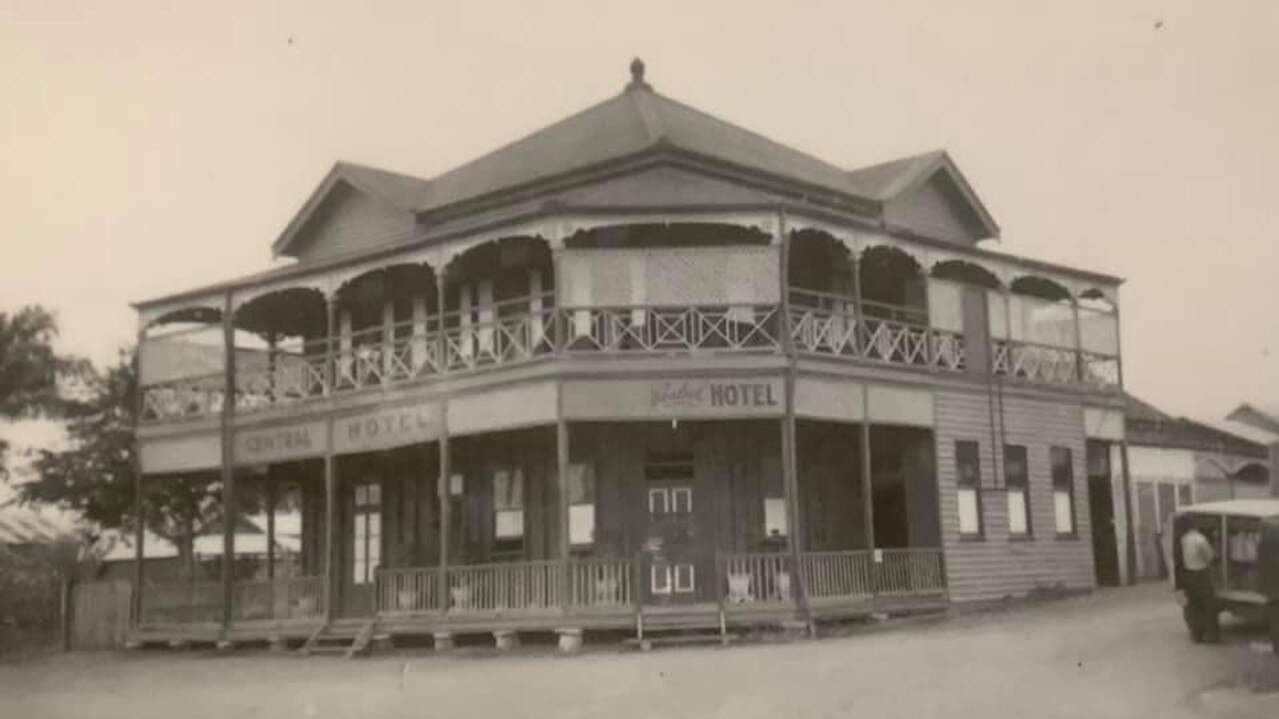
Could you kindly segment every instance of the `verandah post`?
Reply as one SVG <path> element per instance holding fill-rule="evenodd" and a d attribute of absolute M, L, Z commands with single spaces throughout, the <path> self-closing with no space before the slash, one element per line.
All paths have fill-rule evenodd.
<path fill-rule="evenodd" d="M 804 588 L 804 579 L 800 573 L 800 543 L 801 533 L 798 500 L 796 436 L 794 397 L 795 393 L 796 355 L 791 326 L 789 279 L 790 237 L 787 228 L 785 211 L 778 211 L 779 277 L 781 296 L 781 334 L 782 350 L 786 359 L 786 369 L 784 375 L 784 413 L 781 423 L 781 439 L 784 499 L 786 507 L 789 535 L 788 542 L 792 597 L 801 619 L 811 626 Z"/>
<path fill-rule="evenodd" d="M 334 574 L 336 481 L 332 445 L 332 419 L 326 422 L 325 452 L 323 460 L 323 470 L 325 487 L 323 561 L 324 578 L 323 582 L 324 600 L 323 620 L 326 625 L 332 619 L 335 590 Z M 337 357 L 334 333 L 336 322 L 337 299 L 335 295 L 328 298 L 326 320 L 329 359 L 327 363 L 331 371 L 329 389 L 330 394 L 335 390 L 337 378 Z"/>
<path fill-rule="evenodd" d="M 232 292 L 228 291 L 225 296 L 223 320 L 225 394 L 221 416 L 221 471 L 223 508 L 222 625 L 224 635 L 231 630 L 233 612 L 233 598 L 235 535 L 236 519 L 233 423 L 236 401 L 236 357 L 234 329 L 234 309 Z"/>
<path fill-rule="evenodd" d="M 557 382 L 557 409 L 556 432 L 558 515 L 558 551 L 562 565 L 560 581 L 560 600 L 565 614 L 570 606 L 570 555 L 568 478 L 569 466 L 569 429 L 563 414 L 562 383 Z"/>
<path fill-rule="evenodd" d="M 437 488 L 439 511 L 439 544 L 437 595 L 438 606 L 441 614 L 446 613 L 449 607 L 448 571 L 451 503 L 450 496 L 450 458 L 448 416 L 448 399 L 447 395 L 440 400 L 440 425 Z M 447 344 L 445 328 L 445 292 L 447 280 L 447 268 L 441 268 L 437 283 L 438 341 L 439 373 L 445 373 L 449 365 L 447 358 Z"/>
<path fill-rule="evenodd" d="M 134 584 L 131 600 L 131 615 L 132 625 L 136 626 L 141 623 L 143 596 L 145 523 L 143 515 L 144 511 L 144 478 L 141 460 L 141 444 L 135 428 L 141 423 L 144 409 L 144 397 L 142 355 L 146 338 L 145 324 L 138 329 L 134 361 L 134 368 L 136 381 L 134 403 L 134 424 L 135 430 L 133 442 L 134 455 L 132 465 L 134 473 L 134 487 L 133 510 L 135 551 Z"/>

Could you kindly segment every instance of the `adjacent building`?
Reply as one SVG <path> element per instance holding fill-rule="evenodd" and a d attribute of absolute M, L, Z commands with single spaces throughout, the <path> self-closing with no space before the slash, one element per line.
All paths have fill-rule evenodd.
<path fill-rule="evenodd" d="M 1169 521 L 1176 509 L 1189 504 L 1239 498 L 1269 497 L 1270 475 L 1267 446 L 1233 433 L 1182 417 L 1175 417 L 1129 395 L 1126 425 L 1132 493 L 1130 498 L 1134 523 L 1136 577 L 1142 579 L 1165 578 L 1170 571 Z"/>
<path fill-rule="evenodd" d="M 656 93 L 638 61 L 620 94 L 436 178 L 425 179 L 339 162 L 271 248 L 288 266 L 139 303 L 141 392 L 138 436 L 144 489 L 169 482 L 216 488 L 230 512 L 298 511 L 300 573 L 244 577 L 228 562 L 217 585 L 199 590 L 141 577 L 137 638 L 309 636 L 316 626 L 372 628 L 391 633 L 721 626 L 932 608 L 1047 592 L 1082 591 L 1119 578 L 1120 557 L 1111 527 L 1125 496 L 1117 458 L 1124 422 L 1116 277 L 995 252 L 999 227 L 950 156 L 940 151 L 848 171 Z M 245 610 L 272 606 L 266 619 Z M 225 557 L 239 537 L 227 532 Z"/>

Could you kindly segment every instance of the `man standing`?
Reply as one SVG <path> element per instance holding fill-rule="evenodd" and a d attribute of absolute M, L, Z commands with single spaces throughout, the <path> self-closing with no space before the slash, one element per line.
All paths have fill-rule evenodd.
<path fill-rule="evenodd" d="M 1220 635 L 1217 605 L 1211 568 L 1216 556 L 1211 542 L 1197 527 L 1191 526 L 1181 537 L 1181 553 L 1184 572 L 1184 589 L 1187 601 L 1184 611 L 1185 620 L 1191 632 L 1193 640 L 1197 642 L 1218 642 Z"/>

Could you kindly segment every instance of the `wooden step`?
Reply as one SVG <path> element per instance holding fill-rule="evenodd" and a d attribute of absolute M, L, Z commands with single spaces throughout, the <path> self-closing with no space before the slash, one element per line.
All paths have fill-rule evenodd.
<path fill-rule="evenodd" d="M 628 639 L 623 642 L 623 646 L 636 647 L 644 651 L 657 647 L 668 646 L 691 646 L 720 644 L 725 645 L 740 640 L 741 636 L 734 634 L 717 634 L 704 633 L 700 634 L 673 634 L 654 636 L 647 636 L 643 639 L 635 638 Z"/>

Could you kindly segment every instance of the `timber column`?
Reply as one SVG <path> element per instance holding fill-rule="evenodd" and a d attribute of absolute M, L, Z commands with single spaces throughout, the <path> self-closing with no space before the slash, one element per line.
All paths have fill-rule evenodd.
<path fill-rule="evenodd" d="M 438 609 L 441 614 L 447 613 L 449 606 L 448 566 L 450 553 L 451 517 L 451 505 L 450 482 L 451 476 L 448 416 L 448 396 L 445 392 L 440 399 L 440 421 L 437 489 L 439 512 L 437 599 Z M 445 373 L 448 365 L 445 319 L 445 304 L 447 276 L 446 268 L 441 268 L 437 283 L 437 316 L 438 320 L 437 349 L 437 372 Z M 436 634 L 436 649 L 448 648 L 452 643 L 452 634 Z"/>
<path fill-rule="evenodd" d="M 141 457 L 141 444 L 136 431 L 142 420 L 144 409 L 144 399 L 142 355 L 146 334 L 145 325 L 138 330 L 134 361 L 134 366 L 136 381 L 136 395 L 134 399 L 134 435 L 133 450 L 134 490 L 133 513 L 135 523 L 134 532 L 135 549 L 134 588 L 131 598 L 131 617 L 133 626 L 140 624 L 142 619 L 144 576 L 144 543 L 145 539 L 144 502 L 145 485 Z"/>
<path fill-rule="evenodd" d="M 873 552 L 875 546 L 871 451 L 870 432 L 869 387 L 864 385 L 862 389 L 862 418 L 859 428 L 860 463 L 859 470 L 861 481 L 861 495 L 863 512 L 864 538 L 867 550 Z M 860 357 L 869 341 L 869 336 L 866 332 L 860 273 L 860 256 L 854 251 L 852 267 L 856 331 L 855 336 L 858 342 L 857 351 Z"/>
<path fill-rule="evenodd" d="M 223 591 L 222 624 L 223 637 L 218 646 L 225 646 L 228 642 L 227 635 L 231 628 L 233 614 L 236 512 L 235 491 L 235 470 L 233 423 L 236 401 L 236 369 L 233 294 L 229 290 L 226 295 L 223 316 L 223 327 L 225 358 L 224 376 L 225 380 L 224 396 L 221 417 L 221 470 L 223 513 L 223 552 L 222 575 Z"/>
<path fill-rule="evenodd" d="M 784 496 L 787 510 L 790 575 L 792 579 L 792 595 L 800 618 L 811 633 L 812 627 L 807 604 L 803 573 L 800 564 L 800 550 L 801 532 L 798 499 L 796 434 L 794 399 L 795 392 L 796 356 L 791 327 L 789 280 L 790 239 L 784 211 L 778 211 L 779 270 L 781 318 L 780 324 L 782 353 L 787 361 L 784 376 L 784 413 L 781 423 L 781 438 Z"/>
<path fill-rule="evenodd" d="M 325 452 L 323 460 L 323 469 L 325 486 L 323 560 L 324 574 L 324 621 L 327 625 L 333 617 L 336 584 L 334 580 L 335 528 L 336 482 L 334 460 L 332 449 L 332 418 L 325 423 Z M 335 294 L 326 300 L 327 356 L 326 367 L 329 375 L 328 392 L 333 394 L 338 378 L 338 354 L 335 350 L 335 341 L 336 309 L 337 299 Z"/>

